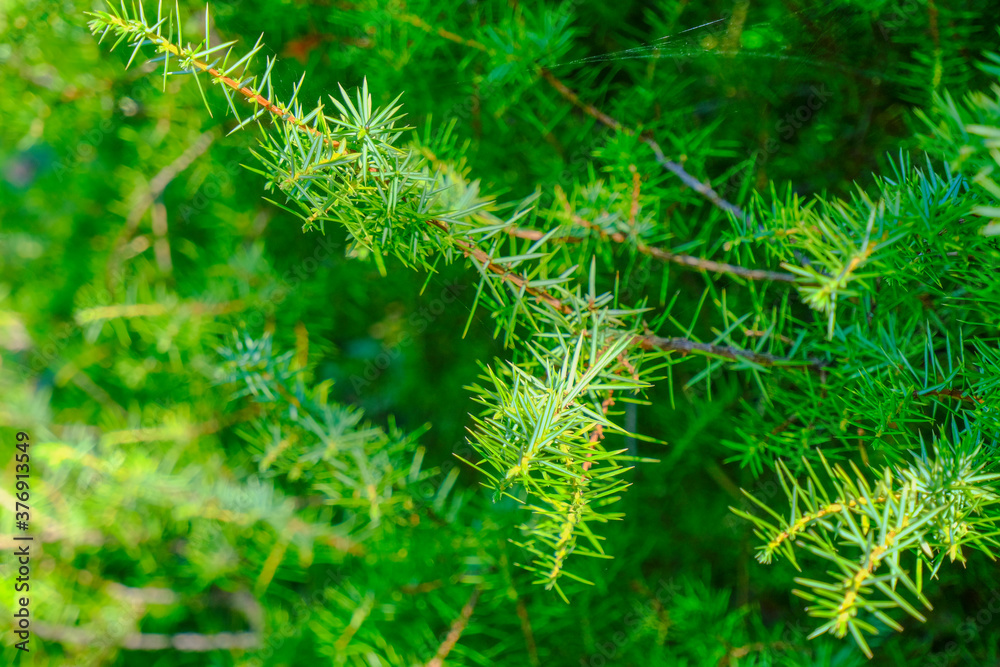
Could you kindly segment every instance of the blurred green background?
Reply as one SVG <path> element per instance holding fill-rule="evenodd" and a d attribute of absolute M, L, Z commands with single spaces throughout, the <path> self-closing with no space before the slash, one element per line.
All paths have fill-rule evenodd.
<path fill-rule="evenodd" d="M 431 660 L 473 590 L 458 576 L 480 566 L 490 582 L 448 664 L 688 664 L 863 664 L 852 642 L 804 638 L 813 625 L 789 590 L 791 567 L 756 565 L 751 530 L 728 514 L 737 486 L 764 492 L 774 483 L 724 462 L 736 424 L 726 417 L 746 379 L 722 375 L 713 382 L 713 402 L 675 378 L 676 411 L 663 382 L 634 416 L 637 430 L 669 444 L 639 443 L 640 453 L 662 459 L 632 472 L 633 487 L 621 505 L 628 518 L 607 530 L 613 560 L 581 564 L 596 587 L 574 587 L 569 607 L 512 567 L 515 508 L 489 505 L 467 467 L 456 482 L 466 504 L 438 528 L 419 510 L 414 530 L 355 534 L 364 553 L 329 545 L 308 558 L 284 553 L 279 522 L 234 524 L 200 511 L 227 484 L 246 493 L 256 463 L 241 436 L 238 406 L 213 372 L 235 328 L 257 338 L 269 331 L 276 351 L 293 351 L 334 402 L 360 407 L 374 426 L 422 434 L 426 468 L 444 464 L 463 448 L 477 364 L 505 354 L 485 311 L 477 310 L 463 339 L 478 279 L 473 270 L 451 265 L 432 277 L 396 268 L 383 278 L 368 260 L 346 257 L 343 231 L 304 235 L 293 217 L 263 199 L 261 178 L 240 166 L 252 164 L 253 133 L 225 134 L 235 125 L 218 91 L 207 91 L 212 117 L 186 77 L 161 78 L 122 47 L 110 54 L 85 27 L 91 2 L 0 1 L 0 419 L 5 492 L 12 493 L 14 432 L 32 434 L 36 543 L 33 652 L 19 654 L 5 625 L 3 655 L 8 664 L 417 664 Z M 798 193 L 846 194 L 884 168 L 886 155 L 915 148 L 912 110 L 946 89 L 957 95 L 990 84 L 974 65 L 983 50 L 997 49 L 996 8 L 992 2 L 629 2 L 388 2 L 212 2 L 212 34 L 248 49 L 263 30 L 267 54 L 279 56 L 273 81 L 288 91 L 305 71 L 304 101 L 367 81 L 378 105 L 400 94 L 414 138 L 444 161 L 461 161 L 500 200 L 521 199 L 539 187 L 548 206 L 555 186 L 587 180 L 589 171 L 626 178 L 631 163 L 650 181 L 668 182 L 643 145 L 606 130 L 573 108 L 511 53 L 558 51 L 546 65 L 582 97 L 626 124 L 653 133 L 667 153 L 732 201 L 744 204 L 751 189 L 791 183 Z M 875 664 L 996 664 L 1000 623 L 990 605 L 996 567 L 980 561 L 941 573 L 928 622 L 882 638 Z M 702 278 L 661 264 L 632 266 L 625 292 L 661 305 L 667 292 L 681 291 L 675 317 L 695 311 Z M 255 647 L 209 651 L 130 649 L 128 634 L 258 632 Z M 707 212 L 688 192 L 684 200 L 650 203 L 672 247 L 679 247 Z M 3 608 L 12 610 L 12 560 L 5 555 Z M 12 549 L 13 517 L 5 494 L 1 540 Z M 179 9 L 196 31 L 203 5 L 182 2 Z M 275 491 L 293 500 L 303 491 L 294 480 L 279 479 Z M 263 495 L 253 499 L 262 517 L 281 516 Z M 990 618 L 970 634 L 964 624 L 985 608 Z"/>

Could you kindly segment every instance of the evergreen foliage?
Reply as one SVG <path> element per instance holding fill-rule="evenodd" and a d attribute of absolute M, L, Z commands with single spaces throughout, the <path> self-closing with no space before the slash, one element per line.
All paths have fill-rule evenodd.
<path fill-rule="evenodd" d="M 135 141 L 203 128 L 177 80 L 191 80 L 214 124 L 237 136 L 202 139 L 160 170 L 136 205 L 114 205 L 127 219 L 104 264 L 70 298 L 80 341 L 43 383 L 26 371 L 1 380 L 26 398 L 2 416 L 10 427 L 23 415 L 48 434 L 32 453 L 41 464 L 34 521 L 59 548 L 47 561 L 35 626 L 51 664 L 130 663 L 155 650 L 167 664 L 200 664 L 194 654 L 212 650 L 226 664 L 444 664 L 679 664 L 862 664 L 867 659 L 923 660 L 944 647 L 899 631 L 934 622 L 932 578 L 975 589 L 975 563 L 994 559 L 998 530 L 997 468 L 1000 296 L 1000 58 L 978 25 L 989 18 L 989 3 L 961 11 L 932 2 L 862 9 L 847 1 L 794 10 L 737 3 L 721 25 L 684 42 L 676 13 L 630 8 L 648 34 L 677 36 L 622 50 L 598 26 L 606 9 L 573 1 L 540 8 L 492 4 L 447 18 L 433 7 L 330 7 L 329 26 L 376 20 L 380 58 L 428 60 L 415 96 L 446 117 L 404 126 L 415 110 L 387 67 L 306 103 L 307 78 L 288 79 L 261 37 L 249 49 L 218 39 L 211 6 L 195 20 L 176 6 L 113 5 L 89 13 L 89 29 L 112 49 L 125 46 L 125 67 L 140 65 L 168 93 L 164 127 L 120 130 Z M 275 233 L 275 254 L 306 239 L 344 242 L 337 283 L 362 304 L 353 315 L 364 323 L 376 277 L 462 285 L 468 312 L 441 331 L 449 350 L 496 338 L 494 363 L 457 367 L 462 395 L 446 408 L 468 435 L 453 458 L 426 449 L 426 427 L 375 426 L 310 351 L 310 328 L 330 328 L 329 297 L 307 268 L 290 288 L 256 242 L 232 243 L 226 219 L 244 217 L 238 237 L 253 238 L 256 224 L 215 200 L 185 246 L 170 248 L 160 179 L 170 181 L 212 143 L 244 145 L 237 201 L 247 207 L 249 187 L 264 192 L 273 227 L 293 221 L 302 234 Z M 683 90 L 713 79 L 751 106 L 749 53 L 798 66 L 752 76 L 777 106 L 806 99 L 772 128 L 786 141 L 817 111 L 838 106 L 838 118 L 801 131 L 794 158 L 770 160 L 776 138 L 753 138 L 754 121 L 701 108 Z M 789 573 L 745 566 L 750 548 L 733 548 L 753 527 L 760 564 L 786 560 L 804 575 L 794 580 L 818 624 L 789 631 L 741 585 L 734 602 L 693 574 L 700 550 L 735 554 L 720 562 L 772 591 L 792 591 Z M 826 176 L 812 155 L 826 146 L 854 107 L 843 100 L 850 80 L 869 80 L 868 122 L 883 96 L 914 108 L 905 133 L 886 116 L 868 157 Z M 742 503 L 730 524 L 721 503 L 691 506 L 678 465 L 686 458 Z M 709 548 L 655 538 L 644 512 L 657 502 L 685 540 L 684 514 L 716 531 Z M 843 85 L 836 94 L 812 83 L 788 39 L 815 41 Z M 471 109 L 465 111 L 432 81 L 474 71 Z M 1000 631 L 983 626 L 960 649 L 985 661 Z M 119 353 L 103 389 L 83 370 Z M 626 616 L 618 602 L 626 575 L 642 605 Z M 321 33 L 360 59 L 367 40 Z M 851 68 L 837 59 L 860 34 L 868 40 Z M 45 394 L 75 386 L 54 420 Z M 585 146 L 581 169 L 562 171 L 571 145 Z M 230 8 L 232 30 L 253 25 L 254 13 Z M 310 35 L 285 44 L 287 52 L 311 58 Z M 616 77 L 597 79 L 608 52 L 615 54 Z M 172 255 L 193 271 L 177 288 Z M 668 111 L 656 95 L 674 85 L 678 101 Z M 773 470 L 785 500 L 761 489 Z M 130 241 L 148 208 L 151 233 Z M 583 631 L 582 653 L 559 639 Z M 164 158 L 141 148 L 132 163 Z M 221 254 L 229 259 L 203 269 L 199 260 Z M 737 145 L 760 145 L 741 161 Z M 276 33 L 292 19 L 274 13 Z M 678 71 L 656 69 L 669 57 Z"/>

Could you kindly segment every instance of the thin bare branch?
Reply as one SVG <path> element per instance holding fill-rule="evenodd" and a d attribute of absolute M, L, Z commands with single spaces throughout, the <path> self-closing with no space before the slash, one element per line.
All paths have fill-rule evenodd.
<path fill-rule="evenodd" d="M 749 269 L 739 266 L 672 252 L 649 246 L 636 239 L 635 246 L 637 251 L 660 260 L 704 271 L 737 275 L 752 280 L 764 280 L 794 283 L 797 277 L 792 273 L 763 270 Z M 561 187 L 556 186 L 556 196 L 573 222 L 581 226 L 599 233 L 602 238 L 609 239 L 618 243 L 625 243 L 629 240 L 621 232 L 608 233 L 597 225 L 579 216 L 573 211 L 565 194 Z"/>
<path fill-rule="evenodd" d="M 477 586 L 472 593 L 469 599 L 462 609 L 458 618 L 453 622 L 450 630 L 444 641 L 439 647 L 435 657 L 427 663 L 426 667 L 443 667 L 445 659 L 457 643 L 465 629 L 474 610 L 481 592 L 481 589 Z"/>
<path fill-rule="evenodd" d="M 666 158 L 658 143 L 650 137 L 645 135 L 639 135 L 639 139 L 651 148 L 658 163 L 665 169 L 675 174 L 687 185 L 710 201 L 716 206 L 742 220 L 746 218 L 745 213 L 737 206 L 723 199 L 707 184 L 700 181 L 685 170 L 680 164 Z M 539 67 L 538 71 L 562 96 L 589 115 L 608 127 L 620 132 L 631 135 L 636 135 L 635 131 L 593 106 L 581 100 L 579 96 L 544 67 Z"/>
<path fill-rule="evenodd" d="M 650 335 L 636 336 L 636 344 L 645 349 L 650 350 L 657 349 L 665 351 L 678 351 L 684 353 L 698 353 L 735 361 L 744 359 L 763 366 L 801 366 L 819 369 L 827 365 L 827 362 L 820 360 L 794 360 L 735 347 L 696 342 L 688 339 L 672 337 L 667 338 Z"/>

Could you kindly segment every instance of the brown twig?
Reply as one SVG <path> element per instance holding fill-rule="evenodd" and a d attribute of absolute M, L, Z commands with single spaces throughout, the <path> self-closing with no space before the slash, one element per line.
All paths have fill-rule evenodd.
<path fill-rule="evenodd" d="M 752 280 L 767 280 L 781 282 L 795 282 L 796 278 L 794 274 L 787 272 L 779 272 L 744 268 L 739 266 L 672 252 L 649 246 L 636 239 L 635 246 L 637 251 L 648 256 L 664 261 L 699 270 L 737 275 Z M 597 225 L 582 218 L 574 212 L 562 188 L 556 185 L 555 192 L 565 211 L 573 222 L 587 229 L 598 232 L 602 239 L 609 239 L 617 243 L 625 243 L 629 240 L 620 232 L 609 233 Z M 537 238 L 541 238 L 540 231 Z"/>
<path fill-rule="evenodd" d="M 743 0 L 734 3 L 731 17 L 728 23 L 727 31 L 722 40 L 721 51 L 727 58 L 734 58 L 738 53 L 741 46 L 741 37 L 747 17 L 749 0 Z"/>
<path fill-rule="evenodd" d="M 659 260 L 702 271 L 737 275 L 751 280 L 784 282 L 793 283 L 797 279 L 792 273 L 752 269 L 689 255 L 672 252 L 649 246 L 641 242 L 636 242 L 636 251 Z M 573 221 L 583 227 L 598 232 L 602 239 L 608 239 L 618 243 L 627 243 L 626 236 L 620 233 L 609 233 L 593 223 L 574 215 Z M 514 237 L 537 241 L 545 236 L 544 231 L 511 226 L 506 229 L 507 233 Z M 580 243 L 585 239 L 575 236 L 556 236 L 553 240 L 568 243 Z"/>
<path fill-rule="evenodd" d="M 701 353 L 733 360 L 746 359 L 763 366 L 791 365 L 818 368 L 825 366 L 825 362 L 819 360 L 797 361 L 729 346 L 723 346 L 697 342 L 681 338 L 665 338 L 652 335 L 635 336 L 636 344 L 646 350 L 659 349 L 665 351 L 679 351 L 685 353 Z M 545 290 L 531 287 L 525 277 L 511 272 L 499 265 L 495 264 L 485 252 L 467 241 L 455 238 L 454 242 L 467 257 L 473 257 L 482 264 L 484 268 L 500 276 L 503 280 L 512 284 L 562 313 L 567 314 L 573 312 L 571 307 Z M 433 220 L 429 223 L 447 232 L 448 228 L 447 224 L 440 221 Z"/>
<path fill-rule="evenodd" d="M 665 607 L 664 601 L 659 599 L 659 595 L 654 595 L 652 590 L 642 581 L 635 579 L 630 582 L 631 588 L 642 595 L 647 599 L 648 608 L 655 613 L 657 622 L 658 643 L 662 643 L 674 621 L 671 617 L 669 608 Z M 674 586 L 672 582 L 668 586 Z"/>
<path fill-rule="evenodd" d="M 440 578 L 429 582 L 424 582 L 417 584 L 408 584 L 400 587 L 401 592 L 408 595 L 416 595 L 432 591 L 442 587 L 444 583 Z"/>
<path fill-rule="evenodd" d="M 797 361 L 735 347 L 696 342 L 688 339 L 672 337 L 666 338 L 650 335 L 636 336 L 636 343 L 643 349 L 650 350 L 657 349 L 665 351 L 678 351 L 685 354 L 692 353 L 700 353 L 735 361 L 745 359 L 764 366 L 793 365 L 820 369 L 828 364 L 821 360 L 809 360 Z"/>
<path fill-rule="evenodd" d="M 934 44 L 939 50 L 941 39 L 938 24 L 939 12 L 934 1 L 935 0 L 928 0 L 928 8 L 929 30 Z"/>
<path fill-rule="evenodd" d="M 724 200 L 708 185 L 700 181 L 688 173 L 680 164 L 667 159 L 656 141 L 647 136 L 640 136 L 640 140 L 652 148 L 657 161 L 662 167 L 678 176 L 683 182 L 717 206 L 741 219 L 745 218 L 743 211 L 738 207 Z M 606 126 L 630 134 L 635 134 L 633 130 L 627 128 L 613 118 L 593 106 L 582 101 L 577 94 L 570 89 L 557 78 L 545 67 L 538 66 L 537 70 L 563 97 Z M 490 48 L 478 41 L 464 38 L 441 28 L 436 29 L 418 17 L 407 14 L 400 14 L 396 18 L 430 33 L 436 34 L 450 41 L 491 54 L 496 55 Z M 523 60 L 514 54 L 507 54 L 507 60 Z"/>
<path fill-rule="evenodd" d="M 960 390 L 952 389 L 940 389 L 922 393 L 918 390 L 913 391 L 913 396 L 916 398 L 927 396 L 939 396 L 983 404 L 985 404 L 984 399 L 976 396 L 963 394 Z"/>
<path fill-rule="evenodd" d="M 702 271 L 737 275 L 751 280 L 783 282 L 793 283 L 797 279 L 793 273 L 744 268 L 740 266 L 673 252 L 649 246 L 641 242 L 636 242 L 636 251 L 659 260 Z M 572 213 L 574 223 L 598 233 L 603 238 L 622 244 L 627 242 L 626 235 L 617 232 L 609 233 L 595 224 L 586 220 Z M 537 241 L 546 235 L 542 230 L 527 229 L 511 226 L 506 229 L 507 233 L 514 237 Z M 559 236 L 552 239 L 562 242 L 571 243 L 580 243 L 585 239 L 575 236 Z"/>
<path fill-rule="evenodd" d="M 732 347 L 701 343 L 679 338 L 663 338 L 651 335 L 636 336 L 636 343 L 644 349 L 660 349 L 665 351 L 698 352 L 734 360 L 744 358 L 763 365 L 785 364 L 789 360 Z M 502 280 L 515 286 L 562 313 L 572 313 L 571 307 L 545 290 L 530 286 L 524 276 L 516 274 L 493 262 L 490 256 L 472 243 L 461 239 L 453 239 L 453 243 L 468 257 L 474 258 L 487 270 L 501 276 Z M 247 87 L 240 87 L 239 83 L 201 61 L 191 60 L 193 66 L 207 73 L 220 83 L 243 95 L 249 101 L 259 105 L 273 115 L 306 131 L 320 136 L 335 148 L 341 143 L 325 136 L 316 128 L 302 122 L 281 106 L 274 104 Z M 694 189 L 707 197 L 720 207 L 742 218 L 742 211 L 722 199 L 708 186 L 697 181 L 678 165 L 665 159 L 657 143 L 649 137 L 640 138 L 654 150 L 661 164 L 678 175 Z M 538 68 L 542 75 L 566 98 L 606 125 L 615 129 L 630 132 L 617 121 L 583 101 L 545 68 Z M 183 50 L 154 32 L 145 30 L 146 38 L 179 58 Z M 711 270 L 721 270 L 725 267 L 731 272 L 745 274 L 749 270 L 698 259 L 693 264 Z M 647 248 L 647 252 L 662 259 L 692 266 L 689 260 L 683 260 L 665 251 Z M 431 219 L 427 223 L 449 234 L 449 225 L 441 221 Z M 115 315 L 107 314 L 100 308 L 93 308 L 87 314 L 96 319 Z M 818 367 L 822 363 L 813 361 L 798 364 Z M 141 309 L 155 309 L 155 305 L 137 305 Z M 140 316 L 159 313 L 134 313 Z"/>
<path fill-rule="evenodd" d="M 428 33 L 436 34 L 445 39 L 472 48 L 486 52 L 490 51 L 487 46 L 473 39 L 468 39 L 439 27 L 436 29 L 418 16 L 410 14 L 398 14 L 394 16 L 399 20 L 410 24 Z"/>
<path fill-rule="evenodd" d="M 558 311 L 569 314 L 573 310 L 556 297 L 541 289 L 530 287 L 525 277 L 510 272 L 501 266 L 493 262 L 490 256 L 472 243 L 459 239 L 452 239 L 456 246 L 468 257 L 473 257 L 483 265 L 485 269 L 501 276 L 503 280 L 512 284 L 539 300 L 547 303 Z M 449 229 L 448 224 L 437 220 L 429 220 L 428 223 L 448 233 Z"/>
<path fill-rule="evenodd" d="M 166 188 L 178 175 L 189 167 L 194 161 L 208 150 L 215 138 L 214 130 L 200 135 L 174 160 L 158 172 L 151 180 L 143 192 L 137 196 L 127 216 L 125 225 L 113 243 L 113 251 L 106 270 L 106 279 L 109 290 L 113 291 L 116 287 L 112 282 L 112 277 L 121 261 L 125 247 L 137 228 L 144 214 L 161 195 Z"/>
<path fill-rule="evenodd" d="M 341 142 L 330 138 L 316 127 L 309 125 L 298 118 L 282 105 L 273 103 L 247 86 L 240 86 L 240 82 L 225 75 L 217 69 L 209 66 L 207 62 L 190 58 L 191 50 L 175 44 L 137 21 L 126 20 L 119 17 L 108 17 L 108 25 L 114 24 L 127 31 L 141 33 L 148 42 L 157 46 L 163 52 L 183 60 L 187 59 L 195 69 L 208 74 L 218 83 L 238 93 L 248 101 L 261 107 L 274 117 L 294 125 L 302 130 L 320 137 L 326 143 L 334 148 L 340 148 Z"/>
<path fill-rule="evenodd" d="M 534 666 L 540 665 L 536 644 L 534 639 L 526 604 L 525 605 L 523 598 L 517 596 L 516 609 L 530 662 Z"/>
<path fill-rule="evenodd" d="M 634 231 L 639 208 L 639 199 L 641 179 L 637 169 L 634 164 L 630 164 L 629 169 L 633 176 L 633 187 L 631 199 L 631 203 L 628 221 L 629 227 Z"/>
<path fill-rule="evenodd" d="M 738 647 L 729 645 L 723 637 L 719 639 L 727 649 L 726 654 L 719 660 L 718 667 L 727 667 L 731 664 L 738 664 L 740 658 L 747 656 L 750 652 L 762 652 L 770 650 L 774 650 L 783 651 L 792 650 L 792 646 L 784 642 L 778 641 L 767 644 L 762 642 L 758 642 Z"/>
<path fill-rule="evenodd" d="M 657 162 L 665 169 L 675 174 L 687 185 L 721 209 L 730 213 L 741 220 L 745 219 L 745 214 L 740 208 L 723 199 L 707 184 L 700 181 L 685 170 L 681 165 L 666 158 L 659 145 L 652 137 L 640 134 L 639 139 L 653 150 Z M 538 70 L 542 77 L 554 87 L 563 97 L 586 113 L 606 126 L 620 132 L 631 135 L 636 135 L 634 131 L 595 107 L 581 100 L 578 95 L 564 84 L 545 67 L 539 67 Z"/>
<path fill-rule="evenodd" d="M 723 346 L 697 342 L 681 338 L 665 338 L 649 334 L 634 337 L 636 344 L 646 350 L 679 351 L 685 353 L 700 353 L 732 360 L 746 359 L 764 366 L 789 365 L 822 368 L 826 363 L 820 360 L 796 361 L 764 353 L 760 353 L 729 346 Z M 494 263 L 486 253 L 474 245 L 461 239 L 454 239 L 454 243 L 460 248 L 467 257 L 473 257 L 482 264 L 484 268 L 500 276 L 503 280 L 512 284 L 562 313 L 568 314 L 574 311 L 571 307 L 545 290 L 531 287 L 524 276 L 512 273 L 503 267 Z M 430 224 L 448 232 L 449 228 L 446 223 L 431 219 Z"/>
<path fill-rule="evenodd" d="M 163 192 L 169 184 L 195 160 L 207 151 L 216 138 L 214 131 L 208 131 L 199 136 L 172 162 L 157 173 L 150 181 L 146 189 L 136 199 L 128 214 L 126 221 L 126 231 L 130 231 L 135 229 L 144 213 Z M 119 244 L 124 242 L 120 239 Z"/>
<path fill-rule="evenodd" d="M 469 599 L 462 609 L 458 618 L 453 621 L 451 628 L 443 643 L 439 647 L 435 657 L 427 663 L 426 667 L 443 667 L 444 661 L 462 635 L 474 610 L 480 594 L 481 590 L 478 586 L 472 593 Z"/>
<path fill-rule="evenodd" d="M 677 254 L 657 248 L 649 247 L 639 242 L 637 246 L 638 251 L 658 259 L 707 272 L 726 273 L 740 276 L 751 280 L 785 282 L 791 283 L 796 281 L 795 275 L 790 273 L 747 268 L 683 254 Z"/>
<path fill-rule="evenodd" d="M 598 422 L 590 435 L 589 441 L 590 443 L 589 448 L 592 449 L 597 442 L 605 437 L 604 432 L 603 425 Z M 601 404 L 602 414 L 607 415 L 608 411 L 615 403 L 613 396 L 613 391 L 609 389 L 607 398 Z M 593 463 L 590 459 L 591 453 L 587 452 L 587 460 L 582 463 L 582 468 L 584 472 L 589 471 Z"/>

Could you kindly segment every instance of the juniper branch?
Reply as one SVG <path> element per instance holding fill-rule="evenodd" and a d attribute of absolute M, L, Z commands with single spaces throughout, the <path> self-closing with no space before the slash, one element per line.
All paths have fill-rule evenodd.
<path fill-rule="evenodd" d="M 634 246 L 638 252 L 658 259 L 698 270 L 736 275 L 752 280 L 760 280 L 778 282 L 796 282 L 797 278 L 795 274 L 790 273 L 746 268 L 739 266 L 672 252 L 650 246 L 636 239 Z M 597 232 L 602 239 L 608 239 L 621 244 L 629 243 L 630 239 L 620 232 L 608 232 L 596 224 L 581 217 L 574 212 L 562 188 L 556 185 L 556 196 L 571 220 L 580 226 Z M 634 214 L 633 210 L 631 217 L 634 222 Z"/>
<path fill-rule="evenodd" d="M 657 161 L 663 168 L 679 177 L 683 182 L 719 208 L 731 214 L 740 221 L 745 219 L 745 213 L 737 206 L 725 200 L 707 184 L 700 181 L 685 170 L 680 164 L 666 158 L 658 143 L 649 135 L 639 135 L 640 140 L 651 148 Z M 635 136 L 635 131 L 583 100 L 545 67 L 539 66 L 538 71 L 545 80 L 567 100 L 604 125 L 616 131 Z"/>
<path fill-rule="evenodd" d="M 264 116 L 273 121 L 257 152 L 269 188 L 275 187 L 287 197 L 281 206 L 304 221 L 303 230 L 320 229 L 329 221 L 340 223 L 385 274 L 383 257 L 393 254 L 405 264 L 431 270 L 439 259 L 467 258 L 481 273 L 480 292 L 522 359 L 485 372 L 485 387 L 474 387 L 483 410 L 469 436 L 484 459 L 474 464 L 490 481 L 497 496 L 524 490 L 533 501 L 524 548 L 536 558 L 524 568 L 537 574 L 537 581 L 560 592 L 560 577 L 580 579 L 563 568 L 571 554 L 606 557 L 592 525 L 620 517 L 596 511 L 616 499 L 629 485 L 621 480 L 628 458 L 604 448 L 601 436 L 605 430 L 619 430 L 607 410 L 615 393 L 645 388 L 650 371 L 641 363 L 656 353 L 698 354 L 736 363 L 760 380 L 760 370 L 793 366 L 819 369 L 825 381 L 827 360 L 786 358 L 761 350 L 766 340 L 792 343 L 759 307 L 749 328 L 743 324 L 750 315 L 731 316 L 723 296 L 719 303 L 725 325 L 713 344 L 653 334 L 642 319 L 645 308 L 621 308 L 614 293 L 598 293 L 593 260 L 588 283 L 577 267 L 553 261 L 548 241 L 574 238 L 519 226 L 532 200 L 525 200 L 506 221 L 484 214 L 487 202 L 439 173 L 432 174 L 414 152 L 393 145 L 400 135 L 396 101 L 383 111 L 372 107 L 366 80 L 354 101 L 342 88 L 340 99 L 331 98 L 332 114 L 320 103 L 307 114 L 296 100 L 301 81 L 288 104 L 276 103 L 269 76 L 274 60 L 268 58 L 266 75 L 242 80 L 260 43 L 232 66 L 203 59 L 228 45 L 210 46 L 207 36 L 196 48 L 171 42 L 175 20 L 169 17 L 150 27 L 139 10 L 139 18 L 99 12 L 91 25 L 95 32 L 113 30 L 136 47 L 151 42 L 167 61 L 178 57 L 185 71 L 206 76 L 221 87 L 235 116 L 240 119 L 232 98 L 237 94 L 256 109 L 236 130 Z M 828 339 L 833 339 L 836 309 L 867 293 L 866 271 L 893 258 L 886 249 L 906 238 L 907 227 L 889 231 L 886 210 L 902 199 L 903 185 L 874 202 L 862 196 L 853 207 L 836 202 L 821 212 L 795 202 L 768 212 L 768 226 L 759 225 L 750 243 L 768 237 L 767 250 L 783 261 L 791 273 L 757 271 L 655 249 L 641 241 L 635 229 L 639 207 L 639 177 L 633 170 L 627 233 L 604 228 L 567 208 L 568 221 L 615 243 L 629 243 L 638 253 L 706 271 L 728 273 L 754 280 L 794 282 L 808 305 L 827 315 Z M 899 526 L 865 552 L 869 557 L 848 593 L 860 600 L 876 566 L 894 557 L 886 538 L 899 545 Z M 543 67 L 542 74 L 563 97 L 617 131 L 632 132 L 579 97 Z M 688 174 L 685 182 L 743 223 L 743 213 Z M 295 393 L 250 375 L 247 387 L 265 389 L 295 406 L 303 405 Z M 803 531 L 793 522 L 771 537 L 772 550 L 780 550 Z M 755 351 L 724 344 L 736 330 L 761 340 Z M 663 167 L 685 178 L 683 168 L 666 159 L 653 139 L 642 136 Z M 805 267 L 791 266 L 788 255 L 799 257 L 803 248 L 814 257 Z M 828 358 L 845 354 L 842 347 L 813 345 Z M 823 526 L 830 513 L 807 519 L 809 526 Z M 866 628 L 837 620 L 836 631 Z M 883 493 L 883 508 L 901 499 Z M 837 619 L 862 603 L 837 609 Z M 514 334 L 528 328 L 532 334 L 526 341 Z M 169 21 L 168 38 L 162 37 L 160 25 Z M 853 512 L 839 512 L 849 524 Z M 373 497 L 371 512 L 382 511 Z"/>
<path fill-rule="evenodd" d="M 924 450 L 911 464 L 884 468 L 873 486 L 853 463 L 851 475 L 838 465 L 831 467 L 820 452 L 820 458 L 834 491 L 830 494 L 807 460 L 803 458 L 808 484 L 799 483 L 782 462 L 778 466 L 781 484 L 792 506 L 789 516 L 781 516 L 747 491 L 743 492 L 778 523 L 731 508 L 736 514 L 751 521 L 765 543 L 758 548 L 758 560 L 768 564 L 777 553 L 786 556 L 798 570 L 794 548 L 802 548 L 837 565 L 845 579 L 829 583 L 800 578 L 795 581 L 809 587 L 812 592 L 794 591 L 815 605 L 808 608 L 811 615 L 827 619 L 811 636 L 828 632 L 842 638 L 849 632 L 869 658 L 873 655 L 862 634 L 876 632 L 873 626 L 858 617 L 859 611 L 869 612 L 897 631 L 903 628 L 882 610 L 899 607 L 922 622 L 925 618 L 894 590 L 900 582 L 930 609 L 930 604 L 921 592 L 920 572 L 925 561 L 934 575 L 945 557 L 966 561 L 961 547 L 968 544 L 994 557 L 989 546 L 1000 546 L 995 537 L 1000 516 L 983 512 L 1000 504 L 1000 497 L 988 483 L 1000 479 L 1000 473 L 989 473 L 980 454 L 984 450 L 967 435 L 950 450 L 948 442 L 938 441 L 933 459 Z M 901 565 L 901 555 L 908 551 L 918 560 L 916 581 Z M 860 553 L 856 560 L 843 556 L 845 546 L 854 546 Z M 868 597 L 874 586 L 889 599 L 881 602 Z M 879 568 L 889 569 L 886 575 L 875 575 Z M 983 515 L 983 519 L 973 520 L 973 515 Z"/>
<path fill-rule="evenodd" d="M 700 181 L 685 170 L 682 165 L 666 158 L 658 143 L 649 136 L 643 135 L 639 138 L 651 148 L 658 163 L 666 170 L 677 176 L 689 187 L 707 199 L 716 206 L 742 220 L 746 217 L 741 209 L 723 199 L 707 184 Z M 631 135 L 635 132 L 592 105 L 581 100 L 578 95 L 552 74 L 550 69 L 532 62 L 532 68 L 567 100 L 604 125 L 616 131 Z M 436 34 L 447 40 L 493 55 L 497 55 L 495 51 L 477 40 L 465 38 L 440 28 L 436 29 L 425 21 L 410 14 L 394 14 L 393 17 L 432 34 Z M 508 61 L 525 61 L 516 54 L 503 54 Z"/>

